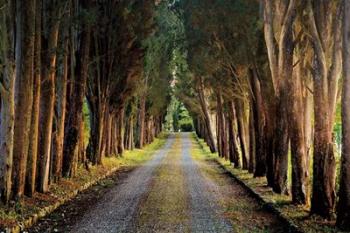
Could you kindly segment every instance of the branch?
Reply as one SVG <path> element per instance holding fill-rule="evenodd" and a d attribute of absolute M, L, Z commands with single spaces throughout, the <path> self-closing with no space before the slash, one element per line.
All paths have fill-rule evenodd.
<path fill-rule="evenodd" d="M 337 9 L 336 16 L 333 20 L 332 30 L 333 38 L 332 37 L 333 44 L 332 49 L 333 47 L 332 56 L 332 62 L 328 75 L 328 86 L 329 97 L 328 95 L 329 107 L 331 109 L 336 107 L 334 107 L 335 105 L 337 100 L 338 90 L 338 81 L 340 78 L 340 76 L 342 68 L 342 21 L 343 23 L 342 16 L 342 3 L 337 3 L 339 4 Z"/>
<path fill-rule="evenodd" d="M 277 56 L 277 51 L 274 39 L 273 19 L 272 6 L 271 0 L 265 0 L 264 7 L 264 33 L 268 54 L 268 58 L 269 60 L 272 79 L 274 90 L 276 90 L 277 73 L 278 69 Z"/>
<path fill-rule="evenodd" d="M 326 58 L 325 51 L 322 45 L 321 39 L 316 25 L 314 12 L 312 7 L 311 0 L 308 0 L 307 4 L 308 12 L 308 19 L 310 27 L 310 32 L 314 46 L 315 53 L 317 58 L 318 59 L 320 64 L 322 64 L 323 74 L 326 72 Z"/>
<path fill-rule="evenodd" d="M 4 97 L 8 95 L 8 92 L 2 82 L 0 82 L 0 96 L 3 96 Z"/>

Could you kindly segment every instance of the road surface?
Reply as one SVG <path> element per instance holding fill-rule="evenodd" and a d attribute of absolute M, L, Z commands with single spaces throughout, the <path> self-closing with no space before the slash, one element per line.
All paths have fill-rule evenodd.
<path fill-rule="evenodd" d="M 164 147 L 157 151 L 151 160 L 142 166 L 126 174 L 121 180 L 110 187 L 97 197 L 83 201 L 85 197 L 80 197 L 79 205 L 74 204 L 74 200 L 63 209 L 59 210 L 46 220 L 40 223 L 28 232 L 62 232 L 85 233 L 146 232 L 214 232 L 284 232 L 283 225 L 276 216 L 266 210 L 237 183 L 224 172 L 217 164 L 203 160 L 199 160 L 193 156 L 193 148 L 198 145 L 188 132 L 170 135 Z M 77 208 L 75 216 L 80 216 L 69 219 L 69 212 L 74 212 L 74 208 Z M 56 221 L 54 228 L 51 219 L 58 216 L 65 216 Z"/>

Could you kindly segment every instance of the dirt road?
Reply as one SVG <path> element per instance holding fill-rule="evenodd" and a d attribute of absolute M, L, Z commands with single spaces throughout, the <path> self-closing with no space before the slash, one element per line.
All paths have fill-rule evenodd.
<path fill-rule="evenodd" d="M 88 194 L 89 199 L 82 194 L 78 201 L 73 201 L 62 209 L 57 211 L 50 217 L 33 228 L 30 232 L 59 232 L 90 233 L 135 232 L 251 232 L 285 232 L 284 226 L 276 216 L 266 210 L 238 184 L 223 171 L 216 163 L 194 159 L 192 152 L 193 147 L 198 146 L 189 134 L 184 133 L 170 136 L 165 146 L 155 154 L 151 161 L 127 174 L 94 198 L 94 191 Z M 61 216 L 55 223 L 55 228 L 50 218 Z M 77 212 L 71 219 L 69 212 Z"/>

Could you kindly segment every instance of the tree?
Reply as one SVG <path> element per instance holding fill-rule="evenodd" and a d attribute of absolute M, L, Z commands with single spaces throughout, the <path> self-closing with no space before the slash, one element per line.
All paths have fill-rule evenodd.
<path fill-rule="evenodd" d="M 273 190 L 278 193 L 285 193 L 287 190 L 287 184 L 288 152 L 289 141 L 287 113 L 288 97 L 286 91 L 287 80 L 292 76 L 293 66 L 293 39 L 292 32 L 293 24 L 296 14 L 296 2 L 294 0 L 277 4 L 278 1 L 266 0 L 264 2 L 264 32 L 268 55 L 272 81 L 274 90 L 276 108 L 275 123 L 275 139 L 274 162 L 275 160 Z"/>
<path fill-rule="evenodd" d="M 79 50 L 77 54 L 74 81 L 72 96 L 71 101 L 69 107 L 69 112 L 67 122 L 67 131 L 65 135 L 64 152 L 63 175 L 66 177 L 71 177 L 72 175 L 74 164 L 77 154 L 79 134 L 80 129 L 83 118 L 82 114 L 84 98 L 85 96 L 86 84 L 88 76 L 88 70 L 90 49 L 91 37 L 91 22 L 86 17 L 83 23 L 82 22 L 82 27 Z M 80 1 L 82 9 L 88 12 L 91 6 L 91 0 L 82 0 Z"/>
<path fill-rule="evenodd" d="M 14 56 L 14 48 L 10 42 L 14 40 L 14 29 L 12 25 L 12 17 L 14 9 L 14 4 L 10 1 L 2 1 L 0 5 L 3 6 L 0 11 L 0 38 L 2 39 L 0 43 L 0 64 L 4 64 L 3 69 L 0 69 L 1 78 L 0 81 L 0 94 L 1 98 L 0 117 L 0 171 L 0 198 L 6 203 L 9 201 L 11 193 L 13 161 L 14 133 L 15 102 L 14 98 L 15 78 L 14 60 L 12 59 Z"/>
<path fill-rule="evenodd" d="M 344 7 L 343 14 L 343 53 L 342 57 L 343 61 L 343 76 L 344 74 L 342 97 L 342 158 L 340 178 L 340 182 L 339 199 L 337 215 L 337 226 L 345 231 L 350 231 L 350 179 L 349 181 L 350 173 L 350 140 L 349 142 L 350 134 L 350 67 L 350 2 L 343 0 Z"/>
<path fill-rule="evenodd" d="M 59 32 L 59 24 L 60 10 L 59 1 L 53 0 L 43 4 L 44 12 L 47 13 L 43 16 L 47 25 L 43 25 L 48 31 L 43 36 L 43 57 L 43 62 L 41 79 L 40 122 L 39 130 L 40 132 L 39 141 L 39 171 L 38 190 L 41 192 L 47 192 L 49 187 L 49 173 L 51 160 L 52 142 L 52 132 L 54 116 L 55 96 L 56 63 L 57 57 L 58 36 Z"/>
<path fill-rule="evenodd" d="M 311 40 L 314 50 L 313 72 L 314 92 L 314 105 L 315 119 L 313 179 L 313 189 L 311 201 L 311 212 L 326 217 L 330 217 L 334 210 L 336 197 L 335 190 L 335 170 L 336 168 L 334 150 L 334 138 L 332 133 L 333 129 L 338 91 L 338 83 L 341 73 L 341 6 L 340 1 L 334 1 L 324 2 L 308 0 L 307 8 L 308 16 L 308 24 L 311 36 Z"/>
<path fill-rule="evenodd" d="M 26 167 L 27 163 L 28 151 L 30 136 L 30 130 L 33 95 L 33 77 L 34 53 L 35 31 L 35 0 L 24 1 L 26 2 L 16 0 L 16 15 L 17 19 L 16 28 L 16 72 L 15 95 L 15 114 L 14 137 L 14 142 L 16 145 L 13 149 L 13 170 L 12 174 L 13 188 L 12 186 L 14 196 L 20 198 L 24 194 Z"/>
<path fill-rule="evenodd" d="M 27 168 L 26 177 L 26 192 L 29 196 L 33 195 L 36 189 L 37 167 L 37 163 L 39 144 L 39 126 L 40 108 L 41 86 L 41 68 L 42 38 L 42 1 L 38 0 L 35 7 L 36 12 L 35 19 L 35 41 L 34 48 L 35 46 L 34 59 L 34 71 L 33 94 L 33 103 L 31 121 L 31 127 L 30 131 L 31 139 L 29 143 L 28 156 Z"/>

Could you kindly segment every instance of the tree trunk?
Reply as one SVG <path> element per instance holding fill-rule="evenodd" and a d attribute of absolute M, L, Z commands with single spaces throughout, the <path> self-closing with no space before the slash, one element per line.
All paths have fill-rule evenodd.
<path fill-rule="evenodd" d="M 311 211 L 325 217 L 330 217 L 334 209 L 335 201 L 335 159 L 334 152 L 332 135 L 329 123 L 329 114 L 326 102 L 320 92 L 320 84 L 316 81 L 314 94 L 315 102 L 315 125 L 314 145 L 313 178 L 313 194 L 312 196 Z"/>
<path fill-rule="evenodd" d="M 52 167 L 53 179 L 54 181 L 58 181 L 60 179 L 62 172 L 63 147 L 64 139 L 65 122 L 66 114 L 66 105 L 68 70 L 68 41 L 65 40 L 62 46 L 64 53 L 62 57 L 62 71 L 58 73 L 57 78 L 56 85 L 57 89 L 56 94 L 57 98 L 56 99 L 56 115 L 55 120 L 56 118 L 55 126 L 56 126 L 54 139 L 53 140 L 53 169 Z"/>
<path fill-rule="evenodd" d="M 16 14 L 17 18 L 16 25 L 16 72 L 15 107 L 14 143 L 16 145 L 13 149 L 13 171 L 12 175 L 13 185 L 13 196 L 20 198 L 24 193 L 26 169 L 28 152 L 30 135 L 30 130 L 33 101 L 33 83 L 34 53 L 35 31 L 35 0 L 22 1 L 18 0 L 16 2 Z"/>
<path fill-rule="evenodd" d="M 117 134 L 118 132 L 117 148 L 118 146 L 118 155 L 122 156 L 124 152 L 124 147 L 123 143 L 124 139 L 123 137 L 124 133 L 124 108 L 122 108 L 121 112 L 120 112 L 118 117 L 117 118 L 118 130 Z"/>
<path fill-rule="evenodd" d="M 308 200 L 307 193 L 308 195 L 307 186 L 307 153 L 306 149 L 304 117 L 305 116 L 304 109 L 302 83 L 302 63 L 299 63 L 295 68 L 293 79 L 288 80 L 288 87 L 289 103 L 290 103 L 288 115 L 290 136 L 291 138 L 291 145 L 292 167 L 292 202 L 295 204 L 307 204 Z"/>
<path fill-rule="evenodd" d="M 313 133 L 314 129 L 313 124 L 313 94 L 309 89 L 310 86 L 312 89 L 312 82 L 311 77 L 308 77 L 308 81 L 304 85 L 304 124 L 305 133 L 306 153 L 306 159 L 307 185 L 307 196 L 310 200 L 311 186 L 310 175 L 310 160 L 312 151 L 313 143 Z M 309 200 L 308 199 L 308 203 L 311 201 Z"/>
<path fill-rule="evenodd" d="M 105 123 L 106 127 L 105 128 L 105 155 L 108 157 L 112 156 L 111 155 L 111 149 L 110 151 L 111 146 L 112 128 L 112 118 L 114 117 L 113 114 L 108 111 L 106 111 L 105 119 Z"/>
<path fill-rule="evenodd" d="M 144 95 L 142 95 L 140 102 L 139 120 L 139 127 L 138 144 L 138 148 L 143 148 L 144 144 L 145 136 L 145 117 L 146 113 L 145 110 L 146 100 L 146 96 Z"/>
<path fill-rule="evenodd" d="M 44 44 L 48 44 L 44 48 L 46 52 L 44 56 L 44 61 L 43 72 L 41 78 L 41 97 L 40 104 L 39 149 L 39 159 L 40 157 L 39 170 L 38 191 L 43 192 L 47 192 L 49 187 L 49 177 L 51 153 L 53 120 L 54 116 L 55 94 L 56 59 L 57 54 L 56 53 L 58 43 L 59 23 L 57 19 L 59 15 L 57 3 L 55 1 L 51 1 L 42 7 L 48 13 L 43 17 L 47 17 L 47 25 L 43 25 L 48 28 L 48 35 L 44 36 Z"/>
<path fill-rule="evenodd" d="M 288 192 L 287 182 L 288 170 L 288 159 L 289 145 L 288 124 L 288 120 L 287 107 L 288 109 L 287 100 L 287 94 L 283 91 L 277 101 L 277 109 L 275 135 L 275 150 L 274 157 L 275 161 L 274 176 L 274 180 L 273 191 L 280 194 L 287 194 Z"/>
<path fill-rule="evenodd" d="M 224 120 L 223 106 L 221 92 L 219 89 L 217 92 L 217 135 L 217 139 L 218 151 L 220 157 L 227 158 L 226 149 L 225 126 L 224 128 L 225 122 L 224 124 L 225 118 Z"/>
<path fill-rule="evenodd" d="M 15 109 L 14 96 L 15 72 L 12 59 L 14 53 L 14 49 L 11 44 L 14 38 L 14 32 L 12 22 L 14 4 L 10 4 L 13 1 L 9 1 L 8 6 L 0 9 L 0 37 L 3 41 L 0 44 L 0 58 L 4 66 L 3 68 L 2 79 L 0 83 L 1 109 L 0 110 L 0 163 L 0 198 L 6 205 L 11 197 L 11 192 L 12 178 L 11 180 L 13 166 L 14 128 Z"/>
<path fill-rule="evenodd" d="M 250 104 L 249 123 L 249 135 L 250 139 L 249 148 L 249 165 L 248 172 L 251 173 L 255 173 L 255 167 L 256 157 L 255 159 L 256 153 L 256 138 L 254 114 L 254 109 L 253 111 L 254 106 L 251 104 Z"/>
<path fill-rule="evenodd" d="M 330 218 L 333 214 L 336 200 L 335 187 L 336 163 L 335 159 L 333 131 L 334 122 L 339 79 L 341 75 L 342 64 L 341 57 L 342 48 L 341 29 L 342 5 L 340 1 L 333 1 L 325 2 L 322 6 L 319 4 L 313 4 L 310 0 L 307 5 L 308 18 L 311 40 L 315 54 L 313 63 L 314 89 L 314 109 L 315 117 L 314 148 L 313 179 L 313 189 L 311 201 L 311 213 Z M 323 19 L 332 13 L 331 21 Z M 326 54 L 329 55 L 330 59 L 326 58 Z"/>
<path fill-rule="evenodd" d="M 257 74 L 252 69 L 250 72 L 250 82 L 253 94 L 253 112 L 252 110 L 255 135 L 255 164 L 254 177 L 262 177 L 266 175 L 266 156 L 264 146 L 264 136 L 265 118 L 262 98 L 260 82 L 259 82 Z"/>
<path fill-rule="evenodd" d="M 26 176 L 26 182 L 25 191 L 28 196 L 32 196 L 35 191 L 36 180 L 37 170 L 37 163 L 39 135 L 39 125 L 40 107 L 41 85 L 41 29 L 42 7 L 42 1 L 38 0 L 36 3 L 35 29 L 35 33 L 34 72 L 33 97 L 32 115 L 31 124 L 31 129 L 30 131 L 31 139 L 29 143 L 28 156 Z"/>
<path fill-rule="evenodd" d="M 199 103 L 200 101 L 201 108 L 203 115 L 203 121 L 204 119 L 206 129 L 208 134 L 206 135 L 208 139 L 207 142 L 209 146 L 211 152 L 214 153 L 217 151 L 214 138 L 213 132 L 211 126 L 211 120 L 208 109 L 207 103 L 205 99 L 204 90 L 204 86 L 203 81 L 202 79 L 198 89 Z"/>
<path fill-rule="evenodd" d="M 78 161 L 76 165 L 77 168 L 78 163 L 85 164 L 86 160 L 86 156 L 85 139 L 84 135 L 85 131 L 85 117 L 83 114 L 83 120 L 82 120 L 79 132 L 79 142 L 78 157 Z"/>
<path fill-rule="evenodd" d="M 289 142 L 287 113 L 288 103 L 286 83 L 292 77 L 293 65 L 293 53 L 294 49 L 293 32 L 293 26 L 296 16 L 297 1 L 293 0 L 280 2 L 278 1 L 264 0 L 264 33 L 269 62 L 269 66 L 271 73 L 273 90 L 275 98 L 276 108 L 274 135 L 274 152 L 272 160 L 274 161 L 274 169 L 273 167 L 274 178 L 272 182 L 272 170 L 267 174 L 268 182 L 273 188 L 273 191 L 277 193 L 287 193 L 287 187 L 288 156 Z"/>
<path fill-rule="evenodd" d="M 15 78 L 14 71 L 10 65 L 5 63 L 6 65 L 6 70 L 3 83 L 1 83 L 0 91 L 1 97 L 1 108 L 0 135 L 0 192 L 0 196 L 2 200 L 6 203 L 9 201 L 11 192 L 11 178 L 13 162 L 13 151 L 14 119 L 15 112 L 14 111 L 14 84 Z"/>
<path fill-rule="evenodd" d="M 344 231 L 350 231 L 350 139 L 350 72 L 350 1 L 346 0 L 343 0 L 344 7 L 343 26 L 343 72 L 344 78 L 343 82 L 342 103 L 342 158 L 340 178 L 339 201 L 337 211 L 337 226 Z"/>
<path fill-rule="evenodd" d="M 279 53 L 278 68 L 278 79 L 276 87 L 276 96 L 277 110 L 276 114 L 275 143 L 275 171 L 274 169 L 275 176 L 273 189 L 276 193 L 287 194 L 288 192 L 287 182 L 288 172 L 289 135 L 288 128 L 288 110 L 289 106 L 287 90 L 288 86 L 288 80 L 291 80 L 293 75 L 293 53 L 294 49 L 293 36 L 293 24 L 296 12 L 292 11 L 289 19 L 290 21 L 285 26 L 284 30 L 282 29 L 281 41 L 279 45 L 280 55 Z M 297 157 L 302 155 L 299 154 L 294 156 L 301 166 L 302 158 L 298 159 Z M 301 107 L 296 103 L 292 102 L 293 107 Z M 298 178 L 295 175 L 294 178 Z"/>
<path fill-rule="evenodd" d="M 105 124 L 104 118 L 106 110 L 106 102 L 102 96 L 91 96 L 88 98 L 90 109 L 90 124 L 91 128 L 88 149 L 88 157 L 91 162 L 95 165 L 97 164 L 101 164 L 102 150 L 103 135 Z M 101 95 L 101 93 L 90 94 L 92 95 Z"/>
<path fill-rule="evenodd" d="M 236 137 L 237 133 L 235 131 L 236 118 L 235 107 L 233 101 L 230 101 L 229 104 L 228 124 L 229 142 L 229 154 L 230 162 L 232 162 L 236 168 L 239 168 L 240 166 L 240 160 Z"/>
<path fill-rule="evenodd" d="M 126 150 L 131 150 L 130 140 L 131 134 L 131 124 L 130 126 L 131 122 L 131 119 L 128 119 L 126 125 L 126 127 L 124 139 L 125 141 L 124 146 Z"/>
<path fill-rule="evenodd" d="M 243 100 L 238 100 L 235 102 L 236 110 L 236 115 L 238 130 L 238 134 L 240 141 L 241 150 L 242 156 L 242 167 L 244 170 L 248 170 L 248 154 L 249 156 L 248 147 L 249 147 L 247 138 L 248 139 L 246 131 L 247 127 L 246 126 L 247 122 L 245 114 L 245 108 Z"/>
<path fill-rule="evenodd" d="M 89 57 L 91 36 L 90 33 L 91 31 L 89 23 L 84 21 L 81 34 L 79 51 L 77 55 L 77 60 L 75 80 L 74 90 L 72 94 L 72 98 L 69 107 L 67 130 L 65 135 L 64 152 L 63 175 L 66 177 L 70 177 L 72 171 L 74 159 L 74 153 L 77 149 L 78 145 L 79 132 L 79 128 L 82 120 L 82 115 L 84 99 L 85 95 L 86 83 L 88 76 L 88 71 Z M 82 9 L 89 9 L 90 0 L 82 0 Z"/>

